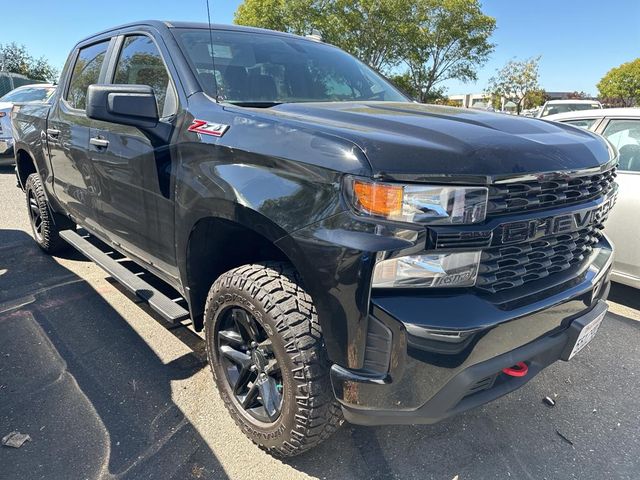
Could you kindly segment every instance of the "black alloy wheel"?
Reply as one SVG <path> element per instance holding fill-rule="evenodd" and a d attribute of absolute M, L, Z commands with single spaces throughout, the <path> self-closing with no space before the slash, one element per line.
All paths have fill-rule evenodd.
<path fill-rule="evenodd" d="M 43 226 L 43 221 L 42 214 L 33 190 L 28 190 L 28 210 L 30 221 L 36 241 L 40 244 L 44 239 L 42 230 Z"/>
<path fill-rule="evenodd" d="M 271 423 L 277 420 L 281 413 L 283 397 L 283 380 L 279 365 L 274 353 L 272 342 L 265 331 L 250 313 L 240 306 L 227 308 L 223 313 L 216 336 L 216 346 L 219 352 L 219 358 L 223 359 L 227 383 L 236 400 L 243 410 L 260 422 Z"/>

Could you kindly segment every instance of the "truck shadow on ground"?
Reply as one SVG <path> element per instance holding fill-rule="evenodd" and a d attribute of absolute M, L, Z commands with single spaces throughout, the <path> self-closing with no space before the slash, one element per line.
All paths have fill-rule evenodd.
<path fill-rule="evenodd" d="M 226 478 L 224 470 L 205 441 L 172 400 L 170 381 L 191 377 L 206 365 L 201 356 L 192 352 L 165 364 L 125 320 L 88 283 L 41 252 L 27 233 L 16 230 L 0 230 L 0 416 L 0 437 L 13 430 L 29 434 L 33 440 L 17 450 L 4 448 L 0 451 L 0 468 L 3 478 L 100 478 L 113 476 L 120 478 Z"/>

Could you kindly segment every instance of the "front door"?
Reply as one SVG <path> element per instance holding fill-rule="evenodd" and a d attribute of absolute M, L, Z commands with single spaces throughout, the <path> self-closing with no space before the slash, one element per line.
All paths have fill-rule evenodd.
<path fill-rule="evenodd" d="M 103 68 L 109 41 L 108 40 L 80 48 L 75 58 L 73 67 L 68 83 L 53 107 L 49 117 L 46 134 L 50 153 L 53 179 L 53 188 L 58 199 L 80 224 L 96 227 L 96 218 L 95 202 L 97 191 L 96 178 L 88 153 L 90 126 L 90 121 L 85 115 L 87 91 L 88 86 L 99 82 Z"/>
<path fill-rule="evenodd" d="M 174 235 L 174 202 L 172 173 L 174 166 L 168 139 L 162 140 L 135 127 L 100 121 L 92 121 L 89 143 L 90 155 L 100 188 L 97 204 L 101 222 L 111 240 L 119 244 L 126 250 L 172 277 L 176 277 Z M 124 36 L 113 74 L 113 84 L 124 84 L 149 85 L 154 89 L 162 122 L 171 123 L 177 108 L 175 90 L 159 51 L 151 37 L 144 35 Z"/>

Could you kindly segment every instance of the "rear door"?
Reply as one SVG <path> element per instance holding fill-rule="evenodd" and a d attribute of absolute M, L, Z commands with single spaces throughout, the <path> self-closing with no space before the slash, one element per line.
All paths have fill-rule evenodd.
<path fill-rule="evenodd" d="M 616 180 L 619 185 L 619 192 L 616 205 L 613 209 L 607 222 L 605 232 L 610 236 L 616 247 L 614 271 L 623 276 L 640 279 L 640 248 L 638 248 L 638 239 L 640 239 L 640 223 L 637 216 L 640 211 L 640 118 L 612 118 L 605 121 L 598 131 L 618 149 L 619 157 L 618 176 Z"/>
<path fill-rule="evenodd" d="M 66 77 L 62 83 L 63 88 L 49 115 L 46 132 L 53 175 L 53 187 L 56 197 L 65 208 L 81 224 L 97 229 L 95 200 L 99 190 L 94 171 L 88 154 L 90 121 L 86 116 L 86 99 L 88 86 L 100 82 L 105 74 L 105 61 L 111 40 L 107 39 L 81 47 L 70 57 Z"/>
<path fill-rule="evenodd" d="M 135 127 L 93 120 L 90 133 L 90 154 L 94 170 L 100 185 L 98 207 L 101 222 L 111 240 L 119 244 L 126 250 L 172 277 L 178 276 L 175 267 L 173 173 L 174 167 L 169 142 L 155 137 Z M 162 122 L 171 124 L 175 121 L 178 105 L 176 89 L 156 40 L 146 32 L 118 36 L 106 83 L 141 85 L 149 85 L 154 89 Z"/>

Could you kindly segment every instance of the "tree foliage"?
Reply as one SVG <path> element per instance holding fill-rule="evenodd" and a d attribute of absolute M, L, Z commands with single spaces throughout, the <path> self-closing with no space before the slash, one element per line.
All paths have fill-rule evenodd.
<path fill-rule="evenodd" d="M 52 82 L 56 81 L 58 76 L 58 71 L 44 57 L 36 58 L 30 55 L 24 45 L 18 45 L 13 42 L 6 44 L 0 44 L 0 57 L 4 57 L 4 69 L 9 72 L 21 74 L 31 79 Z"/>
<path fill-rule="evenodd" d="M 600 81 L 597 86 L 601 97 L 614 100 L 626 107 L 633 106 L 640 103 L 640 58 L 623 64 L 610 70 Z"/>
<path fill-rule="evenodd" d="M 545 89 L 533 89 L 528 92 L 525 96 L 523 103 L 523 109 L 530 109 L 538 107 L 543 105 L 548 99 Z"/>
<path fill-rule="evenodd" d="M 540 58 L 539 56 L 520 61 L 513 59 L 508 62 L 503 68 L 497 71 L 495 76 L 491 78 L 486 92 L 495 97 L 502 98 L 512 101 L 516 104 L 518 115 L 522 109 L 526 98 L 531 95 L 540 90 L 539 83 L 539 75 L 538 71 Z"/>
<path fill-rule="evenodd" d="M 306 34 L 316 30 L 322 34 L 324 40 L 349 52 L 378 71 L 396 73 L 396 80 L 401 81 L 404 89 L 422 101 L 442 94 L 441 82 L 454 78 L 464 81 L 476 80 L 477 68 L 484 64 L 495 46 L 489 40 L 495 28 L 495 19 L 482 13 L 479 0 L 245 0 L 236 11 L 235 23 L 266 28 L 298 34 Z"/>
<path fill-rule="evenodd" d="M 477 68 L 485 64 L 495 46 L 489 40 L 495 28 L 495 19 L 482 13 L 479 2 L 475 0 L 421 0 L 415 2 L 412 16 L 407 27 L 409 40 L 403 43 L 402 60 L 407 66 L 413 85 L 419 88 L 421 92 L 420 100 L 424 101 L 433 94 L 438 85 L 449 79 L 457 79 L 464 82 L 477 80 Z"/>

